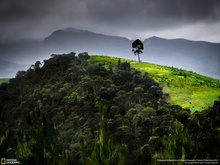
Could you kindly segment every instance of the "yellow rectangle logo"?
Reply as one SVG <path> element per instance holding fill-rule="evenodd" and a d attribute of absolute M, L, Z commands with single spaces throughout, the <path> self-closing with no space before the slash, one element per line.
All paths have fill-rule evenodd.
<path fill-rule="evenodd" d="M 6 163 L 6 158 L 1 158 L 1 165 L 7 164 Z"/>

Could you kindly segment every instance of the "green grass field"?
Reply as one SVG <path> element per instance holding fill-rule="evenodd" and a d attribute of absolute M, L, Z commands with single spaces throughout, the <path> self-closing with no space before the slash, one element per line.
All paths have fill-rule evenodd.
<path fill-rule="evenodd" d="M 9 78 L 0 78 L 0 84 L 5 82 L 9 82 Z"/>
<path fill-rule="evenodd" d="M 130 62 L 132 68 L 137 69 L 143 73 L 147 72 L 149 76 L 157 81 L 163 88 L 163 92 L 169 94 L 171 99 L 167 100 L 172 104 L 176 104 L 180 105 L 184 108 L 189 108 L 193 112 L 197 110 L 200 111 L 208 107 L 213 105 L 214 100 L 217 100 L 220 95 L 220 80 L 218 80 L 197 74 L 193 72 L 170 67 L 153 64 L 143 62 L 139 63 L 133 60 L 121 59 L 121 62 L 127 61 Z M 90 61 L 104 63 L 108 64 L 112 63 L 113 64 L 117 64 L 119 58 L 114 57 L 102 56 L 91 56 Z"/>

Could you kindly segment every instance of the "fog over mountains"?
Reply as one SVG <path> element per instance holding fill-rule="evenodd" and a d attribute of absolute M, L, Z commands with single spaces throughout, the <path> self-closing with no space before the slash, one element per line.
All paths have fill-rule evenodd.
<path fill-rule="evenodd" d="M 0 77 L 14 77 L 18 69 L 28 69 L 28 66 L 35 63 L 37 60 L 42 61 L 49 58 L 51 54 L 65 53 L 74 52 L 78 53 L 83 52 L 87 52 L 90 54 L 95 54 L 113 56 L 137 60 L 132 51 L 131 45 L 133 41 L 124 37 L 112 36 L 90 32 L 88 31 L 69 28 L 68 29 L 58 30 L 54 32 L 43 40 L 41 41 L 22 41 L 14 43 L 0 43 Z M 193 41 L 182 39 L 166 39 L 155 37 L 153 37 L 143 40 L 145 50 L 141 55 L 141 59 L 143 62 L 147 62 L 175 67 L 193 71 L 207 76 L 220 79 L 220 43 L 213 43 L 201 41 Z"/>

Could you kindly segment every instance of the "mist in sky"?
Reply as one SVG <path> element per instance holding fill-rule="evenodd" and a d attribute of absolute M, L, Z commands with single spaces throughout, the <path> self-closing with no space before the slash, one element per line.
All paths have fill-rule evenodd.
<path fill-rule="evenodd" d="M 213 42 L 220 42 L 220 0 L 61 0 L 0 0 L 0 42 L 7 42 L 16 41 L 20 39 L 43 39 L 56 30 L 71 27 L 101 33 L 126 37 L 130 39 L 134 39 L 138 38 L 143 39 L 153 36 L 157 36 L 165 38 L 184 38 L 192 40 L 201 40 Z"/>

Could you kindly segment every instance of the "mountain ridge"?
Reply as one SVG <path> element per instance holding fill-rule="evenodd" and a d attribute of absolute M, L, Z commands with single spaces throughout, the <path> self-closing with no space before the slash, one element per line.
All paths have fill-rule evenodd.
<path fill-rule="evenodd" d="M 31 64 L 38 60 L 40 61 L 55 53 L 83 52 L 87 52 L 90 54 L 95 54 L 115 56 L 132 59 L 136 59 L 131 50 L 131 45 L 132 41 L 124 37 L 114 36 L 91 32 L 86 30 L 82 30 L 73 28 L 58 29 L 43 39 L 45 40 L 34 42 L 24 41 L 17 44 L 7 44 L 9 45 L 0 44 L 0 56 L 3 59 L 14 62 L 25 63 Z M 220 43 L 212 43 L 204 41 L 194 41 L 183 39 L 166 39 L 154 36 L 143 41 L 145 48 L 144 52 L 141 56 L 142 61 L 146 61 L 152 63 L 180 68 L 193 71 L 207 76 L 220 79 L 219 69 L 220 71 L 220 55 L 219 57 L 220 49 Z"/>
<path fill-rule="evenodd" d="M 72 33 L 79 33 L 90 34 L 102 36 L 113 37 L 122 38 L 128 40 L 129 40 L 128 38 L 114 35 L 110 35 L 99 33 L 94 32 L 86 30 L 82 30 L 75 28 L 67 28 L 63 29 L 60 29 L 56 30 L 50 34 L 50 35 L 45 38 L 44 39 L 44 40 L 49 38 L 51 36 L 57 33 L 58 32 L 67 33 L 71 34 Z"/>

